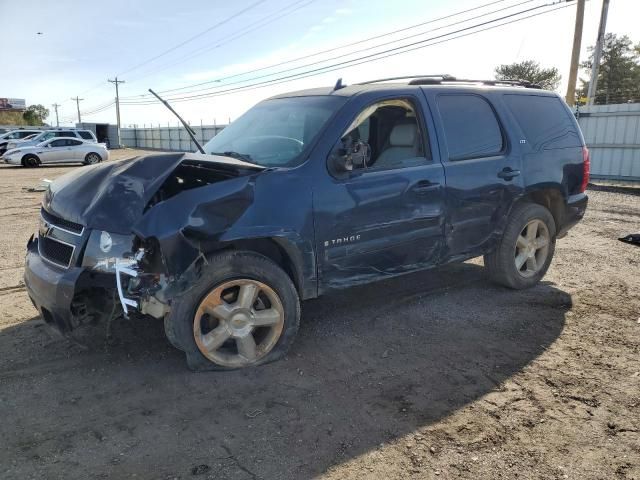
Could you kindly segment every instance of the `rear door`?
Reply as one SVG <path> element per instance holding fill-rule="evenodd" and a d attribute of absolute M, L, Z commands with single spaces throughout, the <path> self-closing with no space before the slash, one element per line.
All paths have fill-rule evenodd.
<path fill-rule="evenodd" d="M 505 121 L 506 113 L 499 94 L 490 90 L 431 88 L 422 88 L 436 116 L 438 138 L 446 177 L 445 201 L 447 213 L 445 225 L 446 247 L 445 255 L 451 260 L 479 255 L 488 249 L 501 235 L 500 229 L 514 199 L 522 194 L 523 188 L 520 145 L 513 128 Z"/>
<path fill-rule="evenodd" d="M 66 139 L 67 147 L 67 159 L 71 161 L 79 161 L 80 159 L 84 159 L 84 150 L 81 146 L 85 144 L 82 141 L 73 139 Z"/>

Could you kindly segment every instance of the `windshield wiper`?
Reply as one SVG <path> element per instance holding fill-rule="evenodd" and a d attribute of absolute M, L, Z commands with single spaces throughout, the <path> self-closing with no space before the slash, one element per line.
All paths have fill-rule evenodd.
<path fill-rule="evenodd" d="M 195 132 L 183 119 L 169 104 L 166 100 L 162 99 L 158 94 L 151 89 L 147 89 L 151 93 L 169 109 L 179 120 L 182 123 L 191 139 L 194 143 L 200 152 L 200 153 L 205 154 L 205 152 L 202 146 L 198 141 L 195 136 Z"/>
<path fill-rule="evenodd" d="M 212 152 L 209 154 L 214 155 L 225 156 L 245 161 L 245 162 L 250 163 L 256 165 L 260 165 L 252 159 L 250 155 L 238 152 L 232 151 L 226 151 L 224 152 Z"/>

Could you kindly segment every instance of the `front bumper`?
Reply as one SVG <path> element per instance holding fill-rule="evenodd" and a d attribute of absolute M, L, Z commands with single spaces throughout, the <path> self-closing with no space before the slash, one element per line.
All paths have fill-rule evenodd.
<path fill-rule="evenodd" d="M 573 195 L 568 198 L 562 217 L 562 221 L 558 228 L 557 237 L 561 238 L 567 234 L 568 230 L 577 224 L 584 217 L 588 203 L 588 196 L 584 193 Z"/>
<path fill-rule="evenodd" d="M 72 304 L 76 290 L 76 285 L 83 271 L 82 267 L 74 267 L 64 270 L 53 267 L 39 256 L 37 245 L 38 239 L 32 236 L 27 245 L 24 280 L 28 294 L 35 307 L 47 323 L 57 328 L 64 333 L 68 332 L 74 328 L 74 316 L 72 312 Z"/>

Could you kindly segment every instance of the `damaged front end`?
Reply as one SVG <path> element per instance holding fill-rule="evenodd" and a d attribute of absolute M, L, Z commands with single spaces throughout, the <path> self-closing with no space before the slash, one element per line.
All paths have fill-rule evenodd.
<path fill-rule="evenodd" d="M 254 177 L 264 168 L 237 160 L 194 154 L 165 154 L 145 157 L 87 168 L 84 174 L 73 173 L 62 177 L 51 185 L 44 198 L 38 234 L 29 241 L 25 269 L 25 283 L 31 299 L 46 321 L 66 333 L 84 324 L 105 320 L 109 322 L 116 316 L 148 315 L 160 319 L 170 311 L 171 300 L 189 288 L 204 257 L 202 252 L 214 245 L 227 228 L 239 219 L 253 200 Z"/>

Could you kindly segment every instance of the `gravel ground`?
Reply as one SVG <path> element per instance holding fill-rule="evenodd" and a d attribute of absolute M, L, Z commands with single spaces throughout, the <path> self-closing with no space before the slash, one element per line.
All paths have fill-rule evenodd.
<path fill-rule="evenodd" d="M 87 336 L 88 349 L 50 333 L 29 302 L 21 280 L 25 243 L 36 227 L 41 194 L 23 191 L 43 178 L 53 178 L 75 167 L 14 168 L 0 165 L 0 312 L 0 477 L 4 479 L 149 478 L 297 479 L 315 477 L 331 479 L 605 479 L 640 479 L 640 249 L 615 240 L 621 235 L 640 231 L 640 195 L 592 191 L 587 217 L 559 243 L 551 269 L 541 285 L 527 291 L 513 292 L 488 284 L 479 260 L 357 288 L 304 303 L 300 334 L 288 358 L 275 364 L 240 372 L 194 374 L 187 371 L 182 354 L 168 346 L 158 322 L 117 323 L 115 341 L 106 344 L 102 329 Z M 136 153 L 130 150 L 113 153 L 116 159 Z"/>

